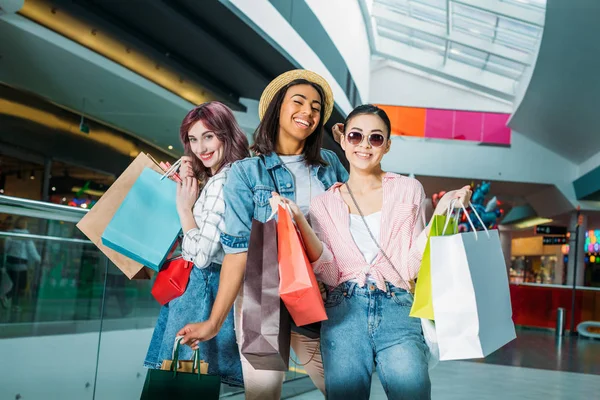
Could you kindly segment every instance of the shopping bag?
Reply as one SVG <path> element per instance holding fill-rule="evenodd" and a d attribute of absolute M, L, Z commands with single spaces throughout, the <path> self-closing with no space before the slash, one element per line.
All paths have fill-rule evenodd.
<path fill-rule="evenodd" d="M 327 320 L 323 299 L 311 265 L 307 257 L 302 240 L 292 220 L 291 211 L 279 204 L 277 228 L 279 273 L 280 277 L 279 294 L 296 325 L 301 326 Z"/>
<path fill-rule="evenodd" d="M 414 301 L 410 313 L 411 317 L 434 320 L 434 313 L 431 292 L 430 259 L 430 239 L 428 239 L 423 255 L 417 281 L 415 286 Z M 457 231 L 457 221 L 449 216 L 443 215 L 435 215 L 432 220 L 429 238 L 446 234 L 455 234 Z M 448 218 L 449 220 L 444 232 L 445 223 Z"/>
<path fill-rule="evenodd" d="M 131 259 L 103 245 L 101 238 L 102 234 L 125 198 L 127 194 L 144 169 L 149 168 L 157 172 L 162 173 L 161 169 L 153 159 L 148 154 L 140 153 L 129 166 L 100 198 L 95 205 L 79 222 L 77 226 L 129 279 L 149 279 L 153 277 L 154 273 L 151 269 L 145 268 L 143 264 L 137 261 Z"/>
<path fill-rule="evenodd" d="M 168 179 L 162 179 L 162 174 L 149 168 L 145 168 L 133 185 L 108 225 L 102 235 L 102 244 L 158 272 L 169 253 L 182 229 L 176 207 L 176 183 Z"/>
<path fill-rule="evenodd" d="M 0 297 L 7 295 L 11 290 L 13 286 L 13 283 L 10 277 L 5 268 L 1 268 L 0 271 Z"/>
<path fill-rule="evenodd" d="M 439 347 L 437 336 L 436 328 L 434 322 L 428 319 L 424 318 L 420 318 L 423 336 L 427 345 L 429 349 L 429 353 L 428 366 L 429 371 L 433 370 L 436 367 L 440 360 Z"/>
<path fill-rule="evenodd" d="M 187 261 L 180 257 L 176 259 L 166 261 L 158 273 L 154 282 L 151 292 L 155 299 L 162 305 L 169 303 L 172 300 L 183 295 L 187 287 L 192 269 L 194 266 L 193 262 Z"/>
<path fill-rule="evenodd" d="M 287 371 L 289 364 L 290 342 L 290 317 L 279 295 L 279 275 L 277 251 L 277 224 L 275 220 L 269 220 L 265 224 L 253 219 L 250 237 L 243 291 L 242 316 L 242 336 L 241 353 L 255 369 L 264 370 Z"/>
<path fill-rule="evenodd" d="M 435 319 L 435 325 L 441 360 L 451 360 L 483 358 L 516 338 L 515 328 L 513 323 L 507 271 L 497 230 L 476 232 L 469 216 L 464 210 L 468 220 L 474 231 L 447 236 L 439 236 L 430 238 L 431 274 L 431 286 Z"/>
<path fill-rule="evenodd" d="M 219 399 L 221 382 L 219 376 L 207 375 L 208 368 L 208 364 L 200 360 L 199 350 L 195 350 L 193 360 L 178 360 L 181 338 L 177 337 L 173 360 L 164 360 L 160 369 L 149 369 L 143 388 L 141 396 L 141 400 L 153 400 L 194 398 L 211 399 Z"/>

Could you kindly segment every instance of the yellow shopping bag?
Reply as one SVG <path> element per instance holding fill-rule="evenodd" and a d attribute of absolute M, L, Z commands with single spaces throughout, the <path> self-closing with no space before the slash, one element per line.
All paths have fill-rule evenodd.
<path fill-rule="evenodd" d="M 430 252 L 430 241 L 428 240 L 424 252 L 415 288 L 414 299 L 410 314 L 411 317 L 434 320 L 434 314 L 431 290 L 431 275 Z M 437 215 L 433 218 L 429 237 L 436 236 L 450 235 L 456 233 L 457 229 L 457 222 L 454 218 L 443 215 Z M 445 231 L 444 227 L 447 218 L 451 218 Z"/>

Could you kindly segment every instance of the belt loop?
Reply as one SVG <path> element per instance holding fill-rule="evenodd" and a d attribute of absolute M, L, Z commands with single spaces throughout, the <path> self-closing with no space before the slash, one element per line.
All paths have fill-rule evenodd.
<path fill-rule="evenodd" d="M 347 297 L 351 297 L 355 288 L 357 285 L 357 283 L 355 282 L 351 282 L 347 283 L 346 291 L 347 293 Z"/>
<path fill-rule="evenodd" d="M 393 295 L 391 290 L 391 286 L 389 282 L 386 281 L 385 283 L 386 287 L 386 292 L 387 298 L 389 298 Z"/>

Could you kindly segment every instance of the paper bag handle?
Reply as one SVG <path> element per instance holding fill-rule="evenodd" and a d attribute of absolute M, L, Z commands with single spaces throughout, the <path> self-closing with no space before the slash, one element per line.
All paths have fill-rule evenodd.
<path fill-rule="evenodd" d="M 460 202 L 461 207 L 472 229 L 475 236 L 476 240 L 478 240 L 478 235 L 473 223 L 463 203 Z M 471 202 L 468 203 L 486 233 L 488 238 L 490 238 L 489 232 L 487 228 Z M 451 202 L 449 207 L 447 211 L 447 216 L 443 231 L 445 233 L 449 222 L 449 218 L 451 214 L 457 200 L 453 199 Z"/>
<path fill-rule="evenodd" d="M 176 377 L 178 371 L 179 365 L 179 352 L 183 336 L 176 336 L 173 349 L 172 359 L 172 363 L 170 368 L 173 372 L 173 377 Z M 194 350 L 192 372 L 197 368 L 198 372 L 197 371 L 198 379 L 201 379 L 200 357 L 199 352 L 199 348 Z"/>
<path fill-rule="evenodd" d="M 160 179 L 161 181 L 165 178 L 170 176 L 175 173 L 181 164 L 183 160 L 180 158 L 162 175 Z"/>

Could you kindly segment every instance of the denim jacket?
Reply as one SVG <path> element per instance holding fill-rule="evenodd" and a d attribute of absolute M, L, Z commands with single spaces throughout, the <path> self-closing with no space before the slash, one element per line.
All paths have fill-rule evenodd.
<path fill-rule="evenodd" d="M 224 186 L 225 212 L 225 231 L 221 233 L 221 242 L 226 253 L 238 253 L 247 251 L 251 227 L 253 218 L 264 223 L 272 212 L 269 201 L 273 191 L 295 202 L 295 187 L 293 177 L 276 153 L 272 153 L 263 157 L 253 157 L 238 161 L 233 164 L 228 174 L 227 182 Z M 321 155 L 328 165 L 324 166 L 310 166 L 311 174 L 319 179 L 327 190 L 337 182 L 347 182 L 348 174 L 335 153 L 329 150 L 321 149 Z M 273 178 L 277 183 L 277 187 L 274 187 Z"/>

